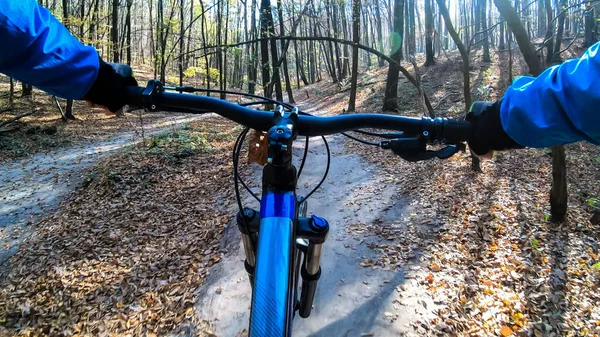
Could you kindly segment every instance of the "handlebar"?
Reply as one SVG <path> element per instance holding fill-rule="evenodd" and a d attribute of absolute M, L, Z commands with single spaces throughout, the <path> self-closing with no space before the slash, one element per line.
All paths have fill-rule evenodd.
<path fill-rule="evenodd" d="M 467 140 L 471 132 L 471 124 L 466 121 L 444 118 L 419 118 L 380 114 L 352 114 L 326 117 L 305 115 L 299 115 L 295 127 L 298 134 L 304 136 L 318 136 L 327 135 L 366 128 L 370 128 L 403 131 L 407 134 L 416 135 L 422 135 L 431 142 L 440 141 L 450 144 L 455 144 Z M 199 114 L 213 112 L 238 123 L 260 131 L 268 131 L 273 125 L 273 112 L 252 109 L 222 100 L 210 97 L 197 95 L 165 92 L 159 82 L 150 81 L 147 88 L 129 87 L 127 93 L 129 105 L 138 108 L 144 108 L 155 111 L 159 110 Z"/>

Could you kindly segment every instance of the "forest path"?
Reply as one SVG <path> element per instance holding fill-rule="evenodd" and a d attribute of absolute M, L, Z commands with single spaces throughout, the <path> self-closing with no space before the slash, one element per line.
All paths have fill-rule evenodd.
<path fill-rule="evenodd" d="M 0 264 L 15 253 L 28 231 L 27 225 L 35 222 L 55 210 L 61 201 L 72 191 L 78 187 L 83 178 L 83 171 L 105 156 L 117 150 L 141 141 L 141 136 L 136 132 L 126 132 L 105 141 L 85 143 L 72 146 L 55 149 L 45 153 L 39 153 L 11 162 L 0 164 L 0 237 L 3 243 L 0 247 Z M 167 131 L 171 127 L 192 121 L 202 117 L 196 116 L 175 116 L 157 123 L 144 126 L 145 136 L 155 135 Z"/>
<path fill-rule="evenodd" d="M 379 254 L 368 247 L 384 240 L 379 237 L 352 232 L 353 225 L 398 219 L 409 212 L 412 206 L 406 201 L 397 197 L 395 184 L 385 183 L 388 178 L 380 172 L 378 168 L 344 149 L 344 138 L 340 136 L 327 137 L 331 150 L 331 166 L 328 177 L 322 186 L 308 201 L 308 213 L 326 218 L 330 225 L 330 232 L 324 247 L 321 263 L 322 271 L 311 316 L 305 320 L 296 315 L 293 328 L 294 336 L 396 336 L 415 331 L 414 324 L 427 316 L 436 306 L 416 280 L 424 278 L 424 269 L 418 266 L 419 252 L 410 265 L 391 271 L 361 266 L 361 262 L 375 257 Z M 248 326 L 251 295 L 251 290 L 244 267 L 244 253 L 236 223 L 231 221 L 226 228 L 222 244 L 226 252 L 221 262 L 213 267 L 205 284 L 201 287 L 196 308 L 201 319 L 209 322 L 216 336 L 244 336 Z M 298 184 L 298 195 L 305 195 L 319 182 L 326 168 L 327 158 L 323 141 L 319 138 L 313 138 L 310 143 L 307 163 Z M 303 152 L 304 142 L 301 138 L 294 146 L 295 159 L 297 168 Z M 247 181 L 260 182 L 261 169 L 257 166 Z M 258 205 L 251 197 L 247 196 L 245 206 L 257 209 Z"/>

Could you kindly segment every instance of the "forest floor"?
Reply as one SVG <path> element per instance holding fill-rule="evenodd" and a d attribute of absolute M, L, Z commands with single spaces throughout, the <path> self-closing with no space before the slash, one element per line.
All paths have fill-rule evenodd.
<path fill-rule="evenodd" d="M 336 137 L 329 137 L 333 151 L 332 174 L 308 208 L 331 221 L 332 231 L 324 251 L 322 276 L 312 317 L 295 321 L 297 335 L 326 336 L 448 335 L 467 336 L 590 336 L 600 333 L 600 268 L 598 225 L 590 222 L 600 191 L 600 150 L 585 143 L 568 146 L 569 210 L 567 221 L 556 225 L 549 221 L 550 159 L 546 150 L 525 150 L 497 154 L 493 160 L 482 162 L 483 173 L 472 173 L 469 155 L 461 154 L 448 159 L 409 164 L 393 155 Z M 23 240 L 10 258 L 1 264 L 0 335 L 173 335 L 228 336 L 243 335 L 249 299 L 237 233 L 231 218 L 236 206 L 232 197 L 230 152 L 240 128 L 221 118 L 211 116 L 172 128 L 166 134 L 150 136 L 137 145 L 121 149 L 74 173 L 82 177 L 54 211 L 47 211 L 19 230 L 4 227 L 2 241 L 10 247 L 13 239 Z M 423 87 L 440 114 L 463 117 L 462 78 L 458 56 L 451 54 L 432 67 L 421 69 Z M 475 57 L 471 70 L 474 100 L 494 100 L 509 83 L 505 55 L 500 53 L 487 65 Z M 294 91 L 300 106 L 330 114 L 341 114 L 347 103 L 348 87 L 322 82 Z M 366 71 L 362 77 L 357 102 L 358 112 L 379 111 L 383 96 L 385 69 Z M 60 151 L 42 144 L 38 137 L 14 152 L 11 145 L 0 149 L 2 172 L 23 154 Z M 414 87 L 401 78 L 399 98 L 402 115 L 423 115 Z M 321 143 L 314 140 L 305 177 L 299 188 L 310 188 L 323 167 Z M 100 143 L 132 130 L 120 127 L 139 118 L 134 114 L 124 119 L 95 118 L 117 130 L 90 141 Z M 80 140 L 70 138 L 71 124 L 88 127 L 81 116 L 81 121 L 67 124 L 60 135 L 70 142 L 57 144 L 68 150 Z M 1 143 L 22 142 L 30 133 L 0 136 Z M 256 185 L 257 167 L 245 166 L 242 173 Z M 65 187 L 66 179 L 47 184 L 51 188 Z M 520 62 L 513 67 L 515 76 L 524 72 Z M 23 127 L 45 122 L 31 119 Z M 40 180 L 54 179 L 41 173 Z"/>

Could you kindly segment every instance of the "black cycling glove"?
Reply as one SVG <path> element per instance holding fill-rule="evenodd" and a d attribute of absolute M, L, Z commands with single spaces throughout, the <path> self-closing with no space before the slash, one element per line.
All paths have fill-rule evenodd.
<path fill-rule="evenodd" d="M 472 151 L 479 155 L 483 155 L 491 151 L 496 150 L 519 149 L 524 147 L 516 142 L 507 135 L 502 126 L 500 116 L 500 109 L 501 101 L 495 102 L 484 102 L 480 101 L 472 104 L 471 108 L 466 117 L 466 120 L 472 122 L 473 130 L 468 142 L 468 144 Z"/>
<path fill-rule="evenodd" d="M 129 86 L 137 86 L 137 82 L 133 77 L 131 67 L 121 64 L 108 63 L 100 59 L 100 64 L 97 78 L 88 92 L 83 98 L 95 104 L 103 106 L 107 108 L 112 112 L 118 112 L 123 106 L 127 104 L 126 98 L 126 92 L 125 88 Z"/>

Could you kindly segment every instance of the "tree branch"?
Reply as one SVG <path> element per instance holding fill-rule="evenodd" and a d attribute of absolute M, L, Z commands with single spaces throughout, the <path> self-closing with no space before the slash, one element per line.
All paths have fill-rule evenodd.
<path fill-rule="evenodd" d="M 22 118 L 33 114 L 39 111 L 40 110 L 37 109 L 21 114 L 2 122 L 0 122 L 0 128 L 5 126 Z"/>
<path fill-rule="evenodd" d="M 373 48 L 360 44 L 356 44 L 351 41 L 330 37 L 308 37 L 286 36 L 275 36 L 264 39 L 307 41 L 328 41 L 352 46 L 356 46 L 360 49 L 367 51 L 383 59 L 391 64 L 396 64 L 399 68 L 400 72 L 417 88 L 417 83 L 414 77 L 398 62 L 397 62 L 388 56 L 380 52 Z M 209 49 L 216 49 L 216 51 L 225 51 L 229 48 L 237 47 L 243 45 L 257 43 L 263 40 L 262 38 L 225 45 L 216 45 L 203 47 L 195 49 L 188 53 Z M 424 95 L 425 103 L 430 114 L 434 113 L 429 99 L 427 95 Z M 198 58 L 203 57 L 203 56 L 198 56 Z M 188 54 L 186 52 L 182 55 Z"/>

